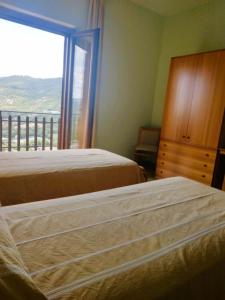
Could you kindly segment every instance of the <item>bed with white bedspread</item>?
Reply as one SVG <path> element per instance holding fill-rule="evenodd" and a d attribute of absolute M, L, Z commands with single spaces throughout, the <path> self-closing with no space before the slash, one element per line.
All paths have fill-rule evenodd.
<path fill-rule="evenodd" d="M 19 297 L 14 299 L 29 299 L 32 290 L 34 294 L 34 299 L 83 300 L 102 300 L 121 299 L 125 300 L 178 299 L 205 299 L 225 299 L 225 193 L 199 183 L 180 177 L 176 177 L 141 184 L 72 197 L 5 207 L 1 207 L 1 214 L 15 253 L 19 258 L 21 274 L 26 273 L 25 280 L 29 282 L 27 291 L 25 285 L 15 294 Z M 10 292 L 10 273 L 8 271 L 7 284 L 3 285 L 4 279 L 0 279 L 0 298 Z M 1 238 L 0 243 L 5 239 Z"/>

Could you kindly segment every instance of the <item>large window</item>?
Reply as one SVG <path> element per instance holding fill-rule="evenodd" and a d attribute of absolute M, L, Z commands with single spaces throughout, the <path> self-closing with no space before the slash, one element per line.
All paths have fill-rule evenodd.
<path fill-rule="evenodd" d="M 62 81 L 63 69 L 64 37 L 59 35 L 5 20 L 0 19 L 0 39 L 1 43 L 0 52 L 0 107 L 2 118 L 2 148 L 5 150 L 30 149 L 56 149 L 58 144 L 58 131 L 61 109 Z M 29 129 L 29 133 L 28 142 L 26 138 Z M 35 132 L 35 119 L 37 123 Z M 26 125 L 29 120 L 29 127 Z M 18 133 L 18 124 L 20 128 Z M 11 117 L 11 125 L 9 122 Z"/>
<path fill-rule="evenodd" d="M 93 120 L 97 65 L 98 41 L 98 30 L 93 31 L 79 32 L 63 26 L 53 24 L 34 18 L 29 17 L 9 11 L 5 12 L 0 10 L 0 39 L 1 43 L 0 54 L 0 151 L 52 149 L 63 148 L 80 148 L 90 146 Z"/>

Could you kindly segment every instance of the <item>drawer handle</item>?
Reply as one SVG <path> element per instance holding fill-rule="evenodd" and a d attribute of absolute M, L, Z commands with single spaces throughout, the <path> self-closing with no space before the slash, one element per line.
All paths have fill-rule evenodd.
<path fill-rule="evenodd" d="M 206 175 L 202 175 L 202 178 L 206 178 Z"/>
<path fill-rule="evenodd" d="M 207 167 L 207 164 L 202 165 L 205 167 Z"/>
<path fill-rule="evenodd" d="M 204 155 L 207 157 L 211 156 L 207 153 Z"/>

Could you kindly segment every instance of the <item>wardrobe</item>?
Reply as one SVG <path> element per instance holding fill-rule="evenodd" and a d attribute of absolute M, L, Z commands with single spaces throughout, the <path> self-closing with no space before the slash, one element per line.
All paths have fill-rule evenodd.
<path fill-rule="evenodd" d="M 208 52 L 172 58 L 171 61 L 164 114 L 163 122 L 157 161 L 156 175 L 161 178 L 181 175 L 207 184 L 212 185 L 215 167 L 215 163 L 221 149 L 219 143 L 220 138 L 225 105 L 225 50 Z"/>

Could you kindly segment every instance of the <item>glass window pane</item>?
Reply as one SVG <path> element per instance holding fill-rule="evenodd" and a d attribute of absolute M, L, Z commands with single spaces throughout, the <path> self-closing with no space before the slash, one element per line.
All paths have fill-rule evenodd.
<path fill-rule="evenodd" d="M 51 147 L 51 143 L 53 143 L 53 148 L 57 148 L 58 132 L 58 122 L 60 117 L 61 105 L 61 97 L 63 66 L 64 38 L 65 37 L 41 30 L 0 19 L 0 39 L 1 43 L 0 52 L 0 109 L 4 118 L 3 129 L 3 138 L 5 150 L 8 145 L 9 132 L 8 127 L 8 119 L 11 114 L 12 118 L 12 150 L 17 149 L 18 139 L 18 117 L 20 117 L 21 127 L 20 133 L 21 137 L 20 145 L 21 149 L 25 149 L 26 139 L 26 118 L 29 117 L 29 150 L 34 150 L 35 146 L 35 137 L 38 145 L 38 149 L 47 149 Z M 38 120 L 37 129 L 37 138 L 35 135 L 35 116 Z"/>

